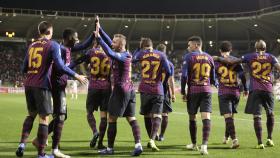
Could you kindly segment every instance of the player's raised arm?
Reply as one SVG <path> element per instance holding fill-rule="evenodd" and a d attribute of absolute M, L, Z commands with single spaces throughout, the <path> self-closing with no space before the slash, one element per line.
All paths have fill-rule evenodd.
<path fill-rule="evenodd" d="M 96 23 L 96 28 L 98 28 L 99 32 L 99 33 L 101 37 L 105 42 L 107 45 L 111 46 L 112 44 L 112 40 L 111 39 L 106 33 L 101 26 L 99 21 L 99 17 L 97 15 L 96 17 L 96 21 L 95 19 Z"/>
<path fill-rule="evenodd" d="M 73 48 L 71 48 L 71 50 L 72 52 L 77 51 L 83 50 L 89 47 L 92 43 L 94 38 L 95 38 L 94 33 L 92 33 L 84 42 L 76 44 L 76 46 L 75 44 Z"/>

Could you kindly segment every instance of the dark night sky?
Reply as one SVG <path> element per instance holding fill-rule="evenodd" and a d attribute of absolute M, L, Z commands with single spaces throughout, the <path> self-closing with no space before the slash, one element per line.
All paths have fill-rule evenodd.
<path fill-rule="evenodd" d="M 207 13 L 237 12 L 246 11 L 250 11 L 273 5 L 280 4 L 280 0 L 140 0 L 98 0 L 100 1 L 94 0 L 44 0 L 46 1 L 40 0 L 0 0 L 0 7 L 17 8 L 42 9 L 54 10 L 75 11 L 83 12 L 102 13 L 128 13 L 163 14 L 177 14 L 200 13 L 198 14 Z"/>

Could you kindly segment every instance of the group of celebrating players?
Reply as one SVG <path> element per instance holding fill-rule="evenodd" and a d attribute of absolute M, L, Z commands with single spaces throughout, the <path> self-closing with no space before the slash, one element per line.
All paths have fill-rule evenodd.
<path fill-rule="evenodd" d="M 131 55 L 126 49 L 126 37 L 121 34 L 115 34 L 112 41 L 101 27 L 97 16 L 95 31 L 83 43 L 79 43 L 77 32 L 72 29 L 65 29 L 63 33 L 63 43 L 59 44 L 52 40 L 53 28 L 50 22 L 42 21 L 38 26 L 40 37 L 29 46 L 23 65 L 23 72 L 28 73 L 25 82 L 25 91 L 28 113 L 24 121 L 19 145 L 16 154 L 19 158 L 23 156 L 27 141 L 31 131 L 35 117 L 39 114 L 39 125 L 37 135 L 31 143 L 38 149 L 38 158 L 50 158 L 54 157 L 65 158 L 71 158 L 59 151 L 59 144 L 64 123 L 67 118 L 66 97 L 65 89 L 67 84 L 68 75 L 73 77 L 83 84 L 88 84 L 86 76 L 76 74 L 72 69 L 79 64 L 84 62 L 89 63 L 90 75 L 86 105 L 88 123 L 94 136 L 90 142 L 90 147 L 97 147 L 99 153 L 103 155 L 114 155 L 114 144 L 117 131 L 117 121 L 119 117 L 125 117 L 130 125 L 136 146 L 130 155 L 139 156 L 143 151 L 141 140 L 140 128 L 135 116 L 136 97 L 131 78 L 131 65 L 141 65 L 141 81 L 139 87 L 141 101 L 140 114 L 144 116 L 145 127 L 150 140 L 146 146 L 154 151 L 160 151 L 154 140 L 163 141 L 168 122 L 168 113 L 172 112 L 171 103 L 175 101 L 174 78 L 174 66 L 166 57 L 166 46 L 160 43 L 155 50 L 151 38 L 141 38 L 139 48 Z M 183 101 L 187 102 L 187 109 L 189 116 L 189 129 L 192 143 L 185 147 L 191 150 L 199 150 L 202 155 L 208 154 L 207 147 L 211 126 L 210 115 L 212 111 L 212 91 L 211 84 L 218 88 L 220 113 L 224 116 L 226 127 L 223 143 L 227 143 L 230 137 L 232 141 L 232 148 L 238 148 L 239 144 L 236 135 L 233 115 L 236 113 L 240 95 L 239 78 L 242 83 L 245 96 L 249 94 L 246 106 L 245 113 L 252 114 L 254 119 L 254 126 L 258 142 L 257 148 L 264 149 L 262 141 L 261 109 L 265 107 L 267 118 L 267 146 L 274 146 L 272 139 L 272 134 L 274 123 L 273 109 L 274 105 L 272 87 L 272 68 L 280 69 L 280 65 L 274 56 L 266 52 L 266 43 L 262 40 L 258 40 L 255 44 L 256 52 L 245 55 L 240 58 L 230 56 L 233 47 L 229 41 L 223 41 L 220 47 L 221 56 L 212 56 L 202 51 L 202 39 L 197 36 L 193 36 L 188 39 L 188 52 L 184 57 L 181 80 L 181 93 L 183 97 Z M 196 138 L 197 133 L 196 116 L 199 108 L 202 120 L 202 144 L 199 149 Z M 75 61 L 71 61 L 71 53 L 88 48 L 93 42 L 93 47 Z M 250 88 L 246 84 L 246 80 L 241 62 L 247 64 L 250 71 Z M 45 151 L 48 136 L 52 131 L 52 155 L 46 155 Z M 100 109 L 100 119 L 99 130 L 97 130 L 94 113 Z M 107 148 L 103 144 L 103 139 L 107 129 Z M 53 114 L 53 120 L 49 123 L 49 114 Z"/>

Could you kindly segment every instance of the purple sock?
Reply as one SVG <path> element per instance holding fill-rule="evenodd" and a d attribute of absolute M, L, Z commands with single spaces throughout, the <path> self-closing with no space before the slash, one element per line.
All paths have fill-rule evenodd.
<path fill-rule="evenodd" d="M 24 144 L 26 143 L 31 131 L 33 126 L 34 118 L 30 116 L 27 116 L 24 121 L 22 130 L 20 143 L 24 143 Z"/>
<path fill-rule="evenodd" d="M 107 132 L 108 146 L 109 148 L 113 148 L 114 147 L 114 143 L 117 132 L 117 123 L 115 122 L 109 122 L 109 124 Z"/>

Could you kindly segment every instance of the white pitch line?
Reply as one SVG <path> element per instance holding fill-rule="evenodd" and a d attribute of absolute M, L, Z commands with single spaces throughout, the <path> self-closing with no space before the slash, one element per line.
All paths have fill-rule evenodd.
<path fill-rule="evenodd" d="M 234 117 L 234 120 L 247 121 L 253 122 L 253 119 L 248 119 L 238 118 Z M 187 111 L 186 113 L 178 112 L 171 112 L 173 113 L 181 115 L 187 115 Z M 220 117 L 211 115 L 211 117 L 213 117 L 219 119 L 224 119 L 221 115 Z M 280 122 L 276 121 L 273 123 L 280 123 Z M 262 122 L 267 122 L 263 120 L 262 120 Z"/>

